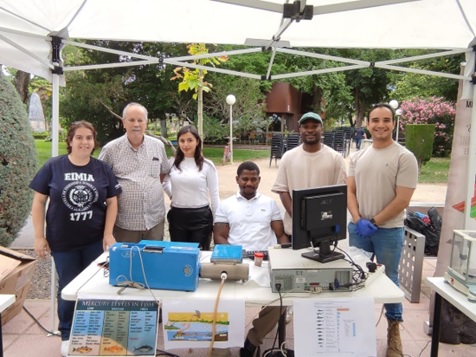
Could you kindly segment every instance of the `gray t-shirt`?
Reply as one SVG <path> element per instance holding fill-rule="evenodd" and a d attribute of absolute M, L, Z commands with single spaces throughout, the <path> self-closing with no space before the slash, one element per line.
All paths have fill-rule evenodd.
<path fill-rule="evenodd" d="M 345 162 L 341 154 L 321 143 L 321 149 L 315 153 L 311 153 L 304 151 L 301 145 L 285 153 L 280 161 L 278 172 L 272 191 L 277 193 L 284 192 L 289 192 L 292 198 L 292 191 L 296 189 L 302 189 L 341 184 L 345 184 Z M 283 220 L 284 222 L 285 232 L 292 235 L 292 219 L 286 211 Z"/>
<path fill-rule="evenodd" d="M 418 168 L 417 161 L 413 153 L 404 147 L 395 142 L 391 145 L 382 149 L 376 149 L 372 146 L 356 152 L 350 158 L 348 177 L 354 177 L 356 186 L 356 196 L 361 217 L 369 219 L 380 212 L 395 198 L 397 186 L 412 188 L 416 188 L 418 177 Z M 378 227 L 387 228 L 403 227 L 406 211 L 402 210 L 401 212 L 391 219 Z"/>

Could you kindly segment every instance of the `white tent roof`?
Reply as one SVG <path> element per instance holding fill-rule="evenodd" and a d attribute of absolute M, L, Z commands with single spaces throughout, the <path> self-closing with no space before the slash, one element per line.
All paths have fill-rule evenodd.
<path fill-rule="evenodd" d="M 279 46 L 273 39 L 290 42 L 286 47 L 381 48 L 469 49 L 475 44 L 476 18 L 476 0 L 361 0 L 354 1 L 332 0 L 315 0 L 301 1 L 301 7 L 305 4 L 313 6 L 314 17 L 310 20 L 283 19 L 282 13 L 284 0 L 223 0 L 219 1 L 203 0 L 38 0 L 0 0 L 0 63 L 32 73 L 51 80 L 51 35 L 57 35 L 64 39 L 99 39 L 108 40 L 232 44 L 243 45 L 253 39 L 252 44 Z M 342 11 L 356 6 L 363 9 Z M 248 6 L 240 6 L 232 3 L 240 3 Z"/>
<path fill-rule="evenodd" d="M 476 44 L 476 0 L 300 0 L 298 12 L 308 13 L 303 5 L 311 5 L 312 20 L 300 19 L 300 15 L 283 19 L 283 4 L 293 1 L 279 0 L 41 0 L 0 0 L 0 63 L 43 77 L 53 82 L 52 124 L 53 156 L 58 154 L 59 104 L 59 81 L 65 77 L 53 74 L 52 70 L 59 63 L 52 63 L 52 36 L 58 36 L 64 45 L 70 39 L 90 39 L 155 42 L 205 43 L 263 46 L 295 54 L 305 55 L 283 47 L 376 48 L 419 48 L 473 53 L 463 79 L 469 84 L 474 72 L 474 54 L 472 46 Z M 467 197 L 466 212 L 470 212 L 469 206 L 474 188 L 476 140 L 476 133 L 472 132 L 468 162 Z M 368 66 L 364 61 L 348 61 L 356 68 Z M 386 61 L 377 66 L 392 69 L 391 65 L 399 62 Z M 180 59 L 166 59 L 166 63 L 180 65 Z M 159 59 L 134 56 L 140 60 L 153 62 Z M 472 123 L 476 122 L 476 110 L 472 110 Z M 472 100 L 476 103 L 476 93 Z"/>

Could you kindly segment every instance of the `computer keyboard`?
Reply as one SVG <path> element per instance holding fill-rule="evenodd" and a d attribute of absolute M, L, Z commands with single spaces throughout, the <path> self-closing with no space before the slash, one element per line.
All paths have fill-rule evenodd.
<path fill-rule="evenodd" d="M 243 258 L 247 258 L 253 260 L 254 260 L 254 253 L 256 252 L 260 252 L 264 254 L 263 260 L 268 260 L 269 258 L 268 251 L 266 250 L 257 250 L 255 251 L 243 251 Z"/>

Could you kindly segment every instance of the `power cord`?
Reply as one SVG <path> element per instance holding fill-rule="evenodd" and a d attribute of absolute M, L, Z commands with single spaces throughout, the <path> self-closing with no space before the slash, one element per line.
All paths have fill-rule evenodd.
<path fill-rule="evenodd" d="M 48 334 L 57 337 L 61 337 L 59 333 L 60 332 L 54 332 L 50 331 L 44 327 L 34 315 L 24 306 L 23 305 L 23 310 L 29 315 L 38 326 Z"/>
<path fill-rule="evenodd" d="M 383 315 L 384 310 L 384 306 L 383 304 L 380 312 L 379 317 L 377 321 L 376 325 L 377 327 L 380 322 Z"/>
<path fill-rule="evenodd" d="M 279 299 L 280 303 L 279 308 L 279 318 L 280 320 L 283 312 L 283 304 L 281 292 L 281 287 L 282 287 L 280 283 L 276 283 L 275 286 L 277 291 L 279 295 Z M 279 326 L 278 328 L 275 335 L 275 336 L 271 349 L 271 351 L 274 351 L 276 343 L 278 338 L 279 332 Z"/>
<path fill-rule="evenodd" d="M 421 357 L 423 352 L 428 346 L 430 344 L 431 340 L 428 340 L 424 347 L 423 348 L 420 352 L 418 356 Z"/>
<path fill-rule="evenodd" d="M 364 284 L 368 277 L 368 273 L 365 272 L 362 267 L 354 262 L 354 261 L 347 252 L 340 248 L 339 249 L 336 245 L 336 249 L 343 253 L 347 258 L 348 259 L 343 259 L 348 262 L 349 262 L 354 269 L 352 276 L 353 283 L 345 284 L 341 286 L 354 286 L 356 290 L 360 289 L 364 287 Z"/>
<path fill-rule="evenodd" d="M 158 349 L 156 349 L 156 353 L 155 356 L 162 356 L 177 357 L 181 357 L 177 355 L 169 352 Z"/>
<path fill-rule="evenodd" d="M 271 348 L 263 352 L 263 357 L 271 357 L 294 356 L 294 352 L 292 350 L 288 350 L 285 346 L 287 341 L 283 341 L 279 346 L 280 347 L 275 347 L 279 334 L 280 330 L 278 324 L 278 328 L 275 335 L 273 343 Z M 282 284 L 276 282 L 275 286 L 279 296 L 280 305 L 279 306 L 279 320 L 281 320 L 283 316 L 285 307 L 283 305 L 283 296 L 281 293 Z"/>
<path fill-rule="evenodd" d="M 141 289 L 147 288 L 154 300 L 158 304 L 159 308 L 161 305 L 160 301 L 154 294 L 153 290 L 151 289 L 147 279 L 147 276 L 145 271 L 144 264 L 140 247 L 136 246 L 131 246 L 131 253 L 129 257 L 129 280 L 125 275 L 120 275 L 116 278 L 116 282 L 118 286 L 122 286 L 122 288 L 116 293 L 120 295 L 127 287 L 133 287 Z M 133 256 L 132 251 L 133 253 L 134 247 L 137 251 L 140 262 L 140 265 L 145 284 L 140 283 L 134 281 L 132 276 L 133 266 Z M 120 282 L 120 278 L 124 279 L 124 281 Z"/>

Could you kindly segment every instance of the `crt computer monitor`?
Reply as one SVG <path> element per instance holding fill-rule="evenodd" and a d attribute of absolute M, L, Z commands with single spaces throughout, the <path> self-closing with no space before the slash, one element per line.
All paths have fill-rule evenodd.
<path fill-rule="evenodd" d="M 305 189 L 293 190 L 292 195 L 293 210 L 292 225 L 292 249 L 302 249 L 310 246 L 314 247 L 313 251 L 303 253 L 302 256 L 311 259 L 324 263 L 339 259 L 344 258 L 343 254 L 336 252 L 331 249 L 332 245 L 337 244 L 337 240 L 341 240 L 346 239 L 347 207 L 347 185 L 334 185 Z"/>

